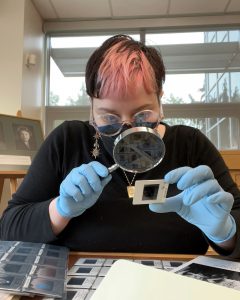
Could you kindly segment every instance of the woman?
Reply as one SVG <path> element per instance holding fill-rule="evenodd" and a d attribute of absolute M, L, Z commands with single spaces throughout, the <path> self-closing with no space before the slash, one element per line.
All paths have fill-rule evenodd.
<path fill-rule="evenodd" d="M 53 243 L 66 246 L 74 250 L 89 251 L 149 252 L 188 253 L 205 253 L 209 244 L 220 253 L 234 257 L 239 257 L 240 251 L 238 233 L 240 193 L 233 181 L 219 153 L 207 138 L 196 129 L 185 126 L 169 126 L 161 121 L 162 117 L 161 106 L 162 87 L 165 77 L 165 71 L 161 56 L 154 48 L 148 47 L 124 35 L 117 35 L 107 40 L 91 55 L 86 68 L 86 88 L 91 100 L 91 113 L 90 122 L 73 121 L 64 123 L 54 130 L 46 139 L 34 160 L 23 182 L 10 202 L 1 219 L 1 238 L 6 239 Z M 166 147 L 165 157 L 159 165 L 150 171 L 139 174 L 132 174 L 117 168 L 110 176 L 108 169 L 114 162 L 112 156 L 113 143 L 118 134 L 127 128 L 141 125 L 151 127 L 161 135 Z M 168 198 L 164 204 L 147 205 L 133 206 L 127 194 L 127 186 L 134 185 L 134 180 L 159 179 L 163 178 L 169 183 Z"/>
<path fill-rule="evenodd" d="M 19 126 L 16 131 L 18 136 L 17 135 L 16 144 L 16 149 L 19 150 L 35 150 L 36 148 L 35 142 L 33 139 L 32 135 L 32 131 L 26 126 Z"/>

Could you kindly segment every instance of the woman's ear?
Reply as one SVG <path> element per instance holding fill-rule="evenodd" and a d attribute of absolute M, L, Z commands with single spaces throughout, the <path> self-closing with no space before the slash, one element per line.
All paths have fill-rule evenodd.
<path fill-rule="evenodd" d="M 164 93 L 164 92 L 162 89 L 161 92 L 159 94 L 159 100 L 160 112 L 160 116 L 161 120 L 164 119 L 163 108 L 162 107 L 162 103 L 161 99 Z"/>
<path fill-rule="evenodd" d="M 161 92 L 159 94 L 159 99 L 161 99 L 164 93 L 164 91 L 162 89 Z"/>

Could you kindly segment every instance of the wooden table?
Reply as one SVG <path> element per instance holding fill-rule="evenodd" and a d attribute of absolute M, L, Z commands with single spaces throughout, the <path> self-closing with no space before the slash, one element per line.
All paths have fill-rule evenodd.
<path fill-rule="evenodd" d="M 186 254 L 169 254 L 147 253 L 130 253 L 100 252 L 71 252 L 69 258 L 69 268 L 71 268 L 77 260 L 78 259 L 82 257 L 97 258 L 116 259 L 134 259 L 149 260 L 147 259 L 154 260 L 174 260 L 187 261 L 195 258 L 200 255 Z M 206 254 L 208 256 L 218 256 L 218 255 L 215 251 L 210 248 L 209 249 Z"/>

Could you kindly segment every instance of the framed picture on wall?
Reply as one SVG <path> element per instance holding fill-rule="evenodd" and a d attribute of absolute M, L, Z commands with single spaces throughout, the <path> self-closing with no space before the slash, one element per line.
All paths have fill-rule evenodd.
<path fill-rule="evenodd" d="M 14 116 L 0 114 L 0 170 L 27 170 L 43 141 L 43 133 L 41 124 L 40 120 L 26 118 Z"/>

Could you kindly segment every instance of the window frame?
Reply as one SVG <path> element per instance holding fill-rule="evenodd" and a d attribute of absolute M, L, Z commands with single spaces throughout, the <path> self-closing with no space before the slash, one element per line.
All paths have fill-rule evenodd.
<path fill-rule="evenodd" d="M 45 122 L 45 132 L 48 134 L 53 128 L 54 120 L 70 120 L 74 119 L 87 120 L 89 119 L 90 110 L 90 106 L 49 106 L 49 94 L 50 88 L 49 84 L 50 72 L 50 41 L 51 37 L 83 36 L 106 35 L 111 35 L 119 33 L 134 34 L 140 34 L 140 41 L 145 42 L 147 33 L 168 33 L 210 31 L 215 31 L 215 37 L 218 31 L 223 30 L 239 30 L 239 36 L 240 34 L 240 30 L 239 26 L 224 27 L 216 27 L 211 28 L 201 27 L 192 28 L 190 31 L 189 28 L 167 29 L 159 29 L 161 28 L 149 29 L 120 30 L 109 31 L 105 30 L 93 31 L 65 32 L 51 33 L 46 34 L 45 63 L 45 112 L 44 116 Z M 212 118 L 233 117 L 238 119 L 240 125 L 240 103 L 228 103 L 200 103 L 178 104 L 164 104 L 163 107 L 165 118 L 169 119 L 172 118 Z M 240 148 L 240 140 L 239 142 L 238 148 Z M 231 36 L 229 32 L 227 36 Z M 239 56 L 239 53 L 234 54 Z"/>

